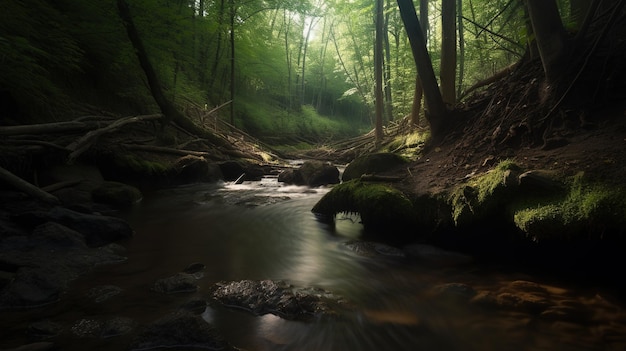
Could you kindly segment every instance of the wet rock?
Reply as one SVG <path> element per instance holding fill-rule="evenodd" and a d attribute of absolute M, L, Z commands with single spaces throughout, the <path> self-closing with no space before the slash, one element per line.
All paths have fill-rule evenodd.
<path fill-rule="evenodd" d="M 157 280 L 154 285 L 153 289 L 154 291 L 167 294 L 197 291 L 198 287 L 196 284 L 196 279 L 193 275 L 186 273 L 178 273 L 169 277 Z"/>
<path fill-rule="evenodd" d="M 47 222 L 36 227 L 32 233 L 31 238 L 35 243 L 35 245 L 43 245 L 52 248 L 82 248 L 86 247 L 85 239 L 81 234 L 61 224 L 53 222 Z"/>
<path fill-rule="evenodd" d="M 480 291 L 472 300 L 472 302 L 488 307 L 492 307 L 537 315 L 545 311 L 555 304 L 546 288 L 536 283 L 522 280 L 518 280 L 509 283 L 496 291 Z"/>
<path fill-rule="evenodd" d="M 313 187 L 317 187 L 330 184 L 337 184 L 340 182 L 339 177 L 339 171 L 337 167 L 330 164 L 318 161 L 306 161 L 297 169 L 287 170 L 281 173 L 278 178 L 278 182 L 283 182 L 287 184 L 302 185 Z"/>
<path fill-rule="evenodd" d="M 200 156 L 187 155 L 176 160 L 170 171 L 170 178 L 174 179 L 176 184 L 187 184 L 199 182 L 215 182 L 221 180 L 223 177 L 222 172 L 219 166 L 208 162 L 205 158 Z"/>
<path fill-rule="evenodd" d="M 357 158 L 348 164 L 342 176 L 343 181 L 360 178 L 363 174 L 370 174 L 383 172 L 398 166 L 405 165 L 408 161 L 399 155 L 390 153 L 377 153 L 363 156 Z"/>
<path fill-rule="evenodd" d="M 169 348 L 186 349 L 232 350 L 235 350 L 217 332 L 214 327 L 209 324 L 199 316 L 188 313 L 173 313 L 158 320 L 146 327 L 134 341 L 131 346 L 131 350 L 149 350 Z"/>
<path fill-rule="evenodd" d="M 204 270 L 207 267 L 203 264 L 198 262 L 196 262 L 188 265 L 183 271 L 185 273 L 191 274 L 198 273 Z"/>
<path fill-rule="evenodd" d="M 27 334 L 30 339 L 37 340 L 44 340 L 52 338 L 58 336 L 62 332 L 63 328 L 60 324 L 53 322 L 49 320 L 42 320 L 30 324 L 27 329 Z"/>
<path fill-rule="evenodd" d="M 551 306 L 541 313 L 540 315 L 542 319 L 553 321 L 561 321 L 575 323 L 584 324 L 588 323 L 590 318 L 592 314 L 588 309 L 583 306 L 576 306 L 578 307 L 563 305 L 557 305 L 555 306 Z"/>
<path fill-rule="evenodd" d="M 227 161 L 218 164 L 225 181 L 234 181 L 239 178 L 242 174 L 246 174 L 243 179 L 249 181 L 253 181 L 260 180 L 265 173 L 264 169 L 260 166 L 254 164 L 241 161 Z"/>
<path fill-rule="evenodd" d="M 49 269 L 26 267 L 22 267 L 16 272 L 14 280 L 4 289 L 0 293 L 0 310 L 3 307 L 7 308 L 36 307 L 52 303 L 57 301 L 64 285 L 64 280 L 58 279 L 58 273 Z"/>
<path fill-rule="evenodd" d="M 472 287 L 466 284 L 462 283 L 447 283 L 449 284 L 444 284 L 434 287 L 433 292 L 440 296 L 456 300 L 460 300 L 467 301 L 471 300 L 477 293 Z"/>
<path fill-rule="evenodd" d="M 109 300 L 114 297 L 118 295 L 123 291 L 120 287 L 112 285 L 104 285 L 98 286 L 90 289 L 87 295 L 90 299 L 96 303 L 101 303 Z"/>
<path fill-rule="evenodd" d="M 217 283 L 212 295 L 214 299 L 226 306 L 241 308 L 257 315 L 261 315 L 270 313 L 286 319 L 297 320 L 310 320 L 316 317 L 338 316 L 352 307 L 344 299 L 322 289 L 316 288 L 301 288 L 295 287 L 283 281 L 261 280 L 263 281 L 243 280 L 240 281 Z"/>
<path fill-rule="evenodd" d="M 129 185 L 117 182 L 109 181 L 103 183 L 92 191 L 91 195 L 94 201 L 108 205 L 114 208 L 123 209 L 129 208 L 131 207 L 142 199 L 142 194 L 139 189 Z"/>
<path fill-rule="evenodd" d="M 88 246 L 93 247 L 99 246 L 132 236 L 133 230 L 126 221 L 116 217 L 88 214 L 78 212 L 62 207 L 55 207 L 48 211 L 36 211 L 28 212 L 15 216 L 16 221 L 25 225 L 36 226 L 48 222 L 56 222 L 76 231 L 83 235 Z"/>

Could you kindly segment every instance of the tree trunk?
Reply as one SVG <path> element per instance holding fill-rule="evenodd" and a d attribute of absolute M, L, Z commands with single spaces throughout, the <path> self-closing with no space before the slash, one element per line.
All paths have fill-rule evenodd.
<path fill-rule="evenodd" d="M 440 82 L 443 101 L 450 106 L 454 105 L 456 101 L 456 87 L 455 83 L 456 79 L 456 47 L 457 43 L 456 38 L 456 0 L 442 0 L 442 46 L 441 55 Z"/>
<path fill-rule="evenodd" d="M 409 39 L 417 70 L 421 80 L 424 90 L 424 95 L 428 110 L 426 116 L 429 123 L 432 135 L 435 138 L 442 137 L 446 124 L 447 111 L 440 92 L 432 65 L 432 62 L 428 53 L 424 37 L 412 0 L 397 0 L 403 22 Z"/>
<path fill-rule="evenodd" d="M 125 0 L 117 0 L 117 4 L 120 16 L 126 28 L 128 37 L 134 47 L 139 61 L 148 81 L 152 95 L 164 116 L 162 123 L 163 127 L 173 121 L 186 130 L 208 140 L 215 145 L 223 147 L 232 150 L 232 146 L 225 140 L 204 129 L 199 127 L 175 108 L 173 104 L 166 98 L 162 91 L 158 77 L 153 68 L 138 32 L 134 24 L 129 7 Z"/>
<path fill-rule="evenodd" d="M 548 84 L 554 84 L 562 72 L 564 60 L 567 50 L 566 33 L 561 20 L 557 5 L 555 0 L 527 0 L 528 11 L 538 49 Z"/>
<path fill-rule="evenodd" d="M 418 73 L 416 76 L 415 83 L 414 94 L 412 103 L 411 116 L 411 121 L 412 125 L 417 126 L 419 125 L 419 120 L 421 109 L 422 104 L 423 88 L 421 80 Z M 428 39 L 426 34 L 428 30 L 428 0 L 420 0 L 420 23 L 422 31 L 424 34 L 424 42 L 426 46 Z"/>
<path fill-rule="evenodd" d="M 374 56 L 375 68 L 375 108 L 376 112 L 375 121 L 376 140 L 379 141 L 383 139 L 383 114 L 384 110 L 383 87 L 383 9 L 383 0 L 376 0 L 375 13 L 375 28 L 376 30 Z"/>
<path fill-rule="evenodd" d="M 385 17 L 383 32 L 384 37 L 385 57 L 384 66 L 385 70 L 384 75 L 385 110 L 385 118 L 387 122 L 392 121 L 393 119 L 392 87 L 391 82 L 391 56 L 389 36 L 389 21 L 391 5 L 391 0 L 387 0 L 386 4 Z"/>
<path fill-rule="evenodd" d="M 234 121 L 235 113 L 235 73 L 236 75 L 235 66 L 235 35 L 234 31 L 235 27 L 234 24 L 236 12 L 234 0 L 230 0 L 230 59 L 230 98 L 231 102 L 230 109 L 230 124 L 235 125 Z"/>
<path fill-rule="evenodd" d="M 461 96 L 463 89 L 464 74 L 465 64 L 465 49 L 464 28 L 463 21 L 462 0 L 457 0 L 457 16 L 458 30 L 459 42 L 458 40 L 459 48 L 459 72 L 457 88 L 457 99 Z"/>

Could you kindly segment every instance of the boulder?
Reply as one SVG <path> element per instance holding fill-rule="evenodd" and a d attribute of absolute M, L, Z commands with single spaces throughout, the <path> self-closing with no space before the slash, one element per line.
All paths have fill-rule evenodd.
<path fill-rule="evenodd" d="M 117 182 L 109 181 L 103 183 L 92 191 L 91 195 L 93 200 L 96 202 L 102 203 L 119 209 L 125 209 L 131 207 L 142 199 L 142 195 L 139 189 L 132 186 Z"/>
<path fill-rule="evenodd" d="M 203 157 L 188 155 L 176 160 L 170 171 L 170 177 L 174 179 L 174 183 L 181 184 L 185 184 L 201 182 L 217 182 L 223 178 L 222 172 L 219 166 L 209 162 Z"/>
<path fill-rule="evenodd" d="M 365 174 L 371 174 L 384 172 L 407 163 L 409 162 L 401 156 L 391 153 L 375 153 L 362 156 L 357 158 L 348 164 L 342 176 L 343 182 L 358 178 Z"/>
<path fill-rule="evenodd" d="M 46 222 L 36 227 L 31 235 L 31 239 L 36 245 L 40 245 L 48 247 L 52 249 L 65 248 L 82 248 L 86 247 L 85 238 L 79 233 L 61 224 L 53 222 Z"/>
<path fill-rule="evenodd" d="M 337 184 L 340 182 L 339 175 L 340 173 L 337 167 L 330 164 L 318 161 L 306 161 L 297 169 L 287 170 L 281 173 L 278 178 L 278 182 L 283 182 L 289 184 L 300 185 L 304 185 L 312 187 L 317 187 L 330 184 Z"/>
<path fill-rule="evenodd" d="M 197 290 L 196 279 L 193 274 L 185 273 L 177 273 L 175 275 L 157 280 L 154 285 L 153 290 L 157 292 L 168 294 L 184 292 L 193 292 Z"/>
<path fill-rule="evenodd" d="M 218 164 L 222 174 L 225 181 L 234 181 L 238 179 L 242 174 L 245 174 L 243 180 L 250 181 L 257 181 L 261 179 L 265 173 L 265 171 L 261 166 L 243 161 L 238 161 L 230 160 Z"/>
<path fill-rule="evenodd" d="M 325 317 L 336 316 L 352 307 L 342 298 L 322 289 L 316 288 L 303 288 L 295 287 L 283 281 L 264 280 L 260 281 L 242 280 L 243 281 L 223 282 L 216 284 L 213 294 L 213 298 L 226 306 L 241 308 L 257 315 L 274 314 L 283 318 L 293 320 L 309 320 L 321 316 Z"/>
<path fill-rule="evenodd" d="M 119 218 L 107 216 L 88 214 L 78 212 L 62 207 L 55 207 L 48 211 L 33 211 L 20 214 L 14 217 L 17 222 L 26 226 L 32 226 L 34 227 L 47 222 L 55 222 L 63 225 L 82 234 L 88 246 L 93 247 L 97 247 L 122 239 L 127 238 L 133 235 L 133 230 L 127 222 Z"/>

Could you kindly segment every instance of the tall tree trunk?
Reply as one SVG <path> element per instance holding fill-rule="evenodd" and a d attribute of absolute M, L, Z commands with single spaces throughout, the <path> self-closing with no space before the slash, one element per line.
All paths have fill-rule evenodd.
<path fill-rule="evenodd" d="M 304 43 L 302 62 L 302 68 L 301 72 L 302 76 L 300 98 L 300 105 L 304 105 L 304 100 L 306 81 L 305 82 L 306 64 L 307 52 L 310 36 L 313 28 L 319 20 L 319 18 L 312 18 L 310 21 L 306 36 Z"/>
<path fill-rule="evenodd" d="M 235 79 L 236 75 L 235 66 L 236 61 L 235 58 L 235 28 L 234 23 L 236 12 L 235 4 L 235 0 L 230 0 L 230 49 L 231 53 L 230 58 L 230 102 L 231 100 L 230 109 L 230 124 L 234 126 L 235 124 L 234 120 L 235 114 Z"/>
<path fill-rule="evenodd" d="M 429 122 L 432 135 L 436 139 L 443 135 L 446 125 L 447 111 L 440 92 L 429 55 L 426 46 L 423 34 L 412 0 L 397 0 L 401 15 L 411 46 L 418 74 L 420 76 L 424 90 L 424 95 L 428 109 L 426 116 Z"/>
<path fill-rule="evenodd" d="M 375 110 L 376 114 L 375 119 L 375 132 L 376 140 L 379 141 L 383 139 L 383 114 L 384 110 L 383 87 L 383 0 L 376 0 L 375 13 L 375 29 L 376 33 L 375 40 L 374 56 L 375 74 Z"/>
<path fill-rule="evenodd" d="M 463 21 L 462 0 L 457 0 L 457 16 L 458 30 L 459 42 L 458 40 L 459 48 L 459 72 L 457 88 L 457 98 L 461 96 L 463 89 L 464 74 L 465 62 L 465 49 L 464 28 Z"/>
<path fill-rule="evenodd" d="M 180 112 L 166 97 L 163 93 L 158 77 L 150 61 L 140 36 L 136 28 L 128 5 L 125 0 L 117 0 L 117 4 L 120 17 L 126 28 L 127 34 L 136 52 L 140 64 L 146 76 L 152 95 L 164 116 L 162 120 L 162 128 L 173 121 L 186 130 L 208 140 L 215 145 L 232 150 L 232 146 L 225 140 L 206 130 L 197 126 L 196 124 Z"/>
<path fill-rule="evenodd" d="M 423 92 L 423 88 L 421 80 L 419 74 L 416 74 L 414 90 L 411 113 L 411 122 L 413 126 L 418 126 L 420 121 L 419 120 L 422 103 Z M 420 17 L 419 21 L 422 29 L 422 33 L 427 34 L 429 24 L 428 19 L 428 0 L 420 0 Z M 424 35 L 424 42 L 426 46 L 428 38 L 427 35 Z"/>
<path fill-rule="evenodd" d="M 225 7 L 224 0 L 220 0 L 220 4 L 218 16 L 218 21 L 217 25 L 218 29 L 217 36 L 217 46 L 215 52 L 214 60 L 211 67 L 210 76 L 211 76 L 210 81 L 208 88 L 209 91 L 213 90 L 214 85 L 217 77 L 218 67 L 221 60 L 222 54 L 222 48 L 221 50 L 222 42 L 222 36 L 224 24 L 224 17 Z"/>
<path fill-rule="evenodd" d="M 566 33 L 562 23 L 556 2 L 556 0 L 527 0 L 528 11 L 538 49 L 548 84 L 555 83 L 562 71 L 565 56 L 567 49 Z"/>
<path fill-rule="evenodd" d="M 442 46 L 441 55 L 440 82 L 443 101 L 449 105 L 454 105 L 456 101 L 456 50 L 456 0 L 442 0 Z"/>
<path fill-rule="evenodd" d="M 385 70 L 384 74 L 384 83 L 385 105 L 385 118 L 387 122 L 392 121 L 393 119 L 392 87 L 391 82 L 391 53 L 389 37 L 389 21 L 391 5 L 391 0 L 387 0 L 385 13 L 386 12 L 383 31 L 384 38 L 385 55 L 384 66 Z"/>

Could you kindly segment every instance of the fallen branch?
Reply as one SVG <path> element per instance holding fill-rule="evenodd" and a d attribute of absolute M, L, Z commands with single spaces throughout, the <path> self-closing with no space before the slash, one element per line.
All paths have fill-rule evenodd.
<path fill-rule="evenodd" d="M 123 147 L 129 150 L 142 151 L 154 152 L 159 153 L 164 153 L 184 156 L 188 155 L 197 156 L 211 156 L 208 152 L 195 151 L 189 150 L 178 149 L 166 147 L 149 145 L 129 144 L 122 144 Z"/>
<path fill-rule="evenodd" d="M 0 167 L 0 180 L 1 180 L 10 185 L 16 189 L 29 195 L 44 202 L 52 204 L 61 204 L 58 198 L 26 181 L 15 175 L 2 167 Z"/>
<path fill-rule="evenodd" d="M 93 123 L 88 123 L 73 121 L 61 122 L 29 125 L 7 126 L 0 127 L 0 135 L 9 135 L 32 134 L 50 134 L 62 132 L 81 130 L 87 130 L 93 127 Z"/>
<path fill-rule="evenodd" d="M 145 115 L 128 117 L 120 119 L 112 123 L 105 127 L 99 129 L 93 130 L 89 132 L 66 147 L 70 152 L 67 161 L 70 164 L 74 162 L 78 156 L 90 148 L 92 144 L 96 141 L 99 136 L 114 131 L 127 124 L 150 120 L 155 120 L 163 118 L 161 114 L 153 114 L 151 115 Z"/>

